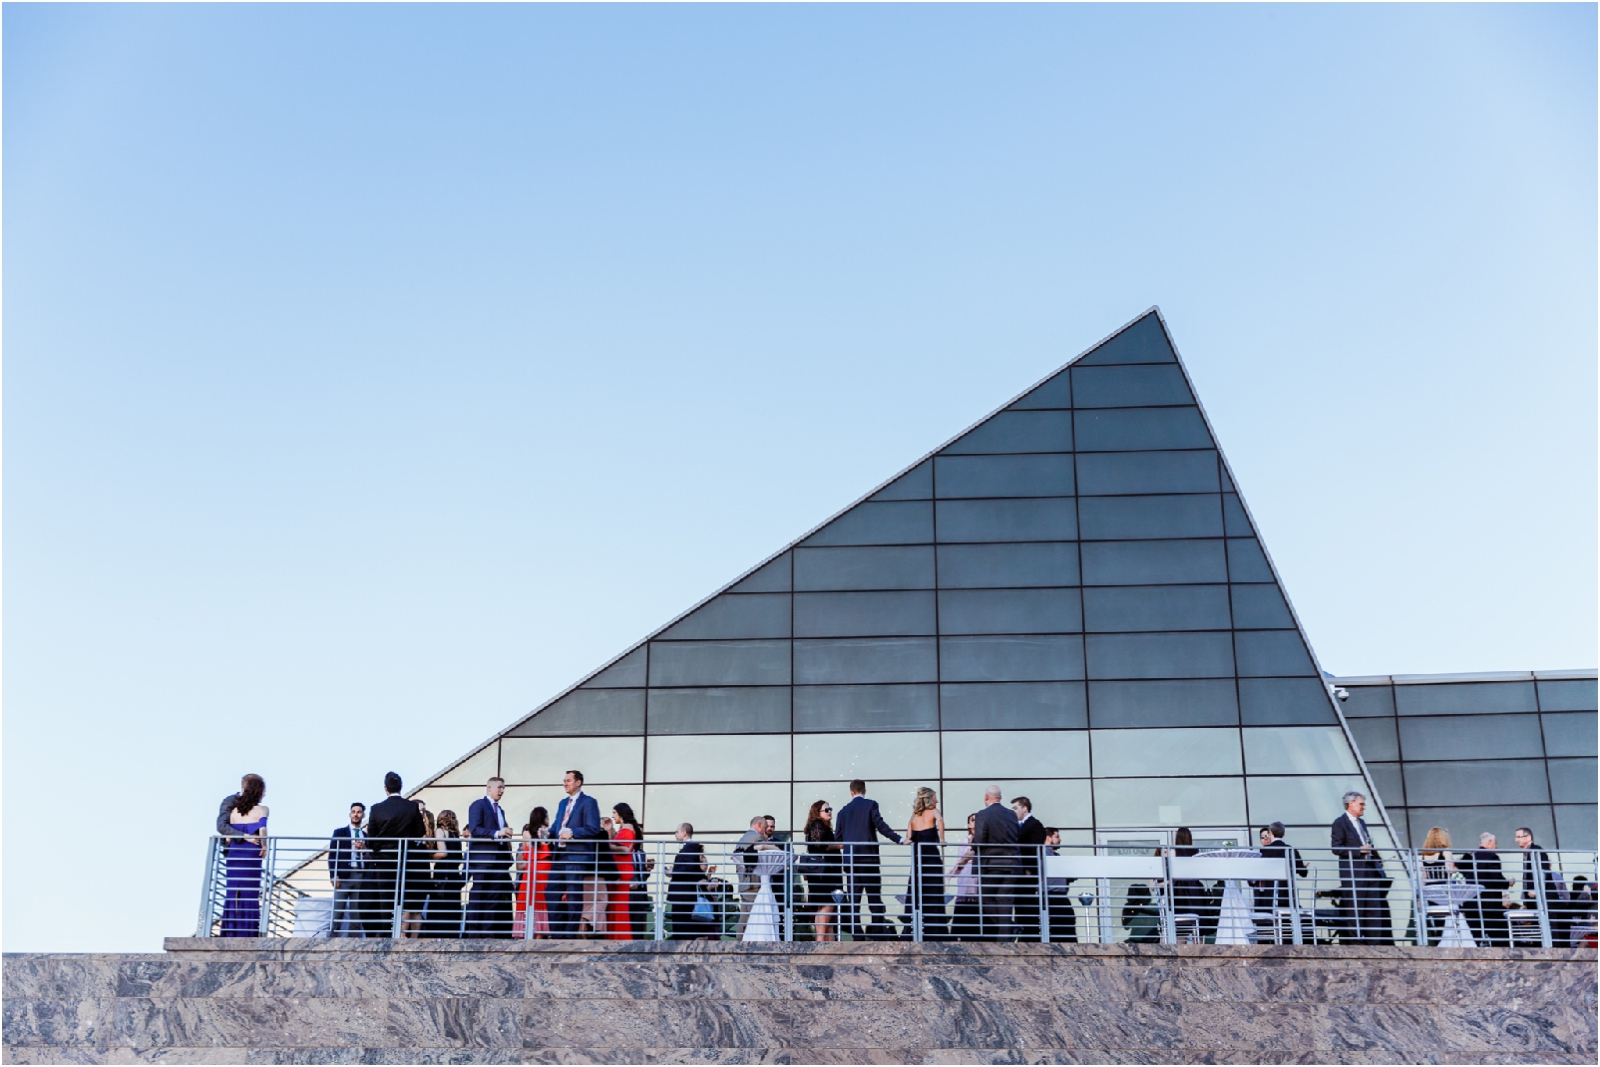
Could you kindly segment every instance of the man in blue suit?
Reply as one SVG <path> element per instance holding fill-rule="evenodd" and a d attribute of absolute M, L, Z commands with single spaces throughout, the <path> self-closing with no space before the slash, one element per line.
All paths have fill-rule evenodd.
<path fill-rule="evenodd" d="M 365 804 L 356 801 L 349 808 L 349 824 L 335 829 L 330 838 L 328 863 L 334 892 L 331 937 L 362 937 L 367 935 L 368 917 L 363 885 L 367 856 L 363 842 L 365 834 L 361 827 L 365 817 Z"/>
<path fill-rule="evenodd" d="M 551 828 L 556 838 L 546 890 L 546 904 L 552 936 L 559 938 L 577 938 L 582 918 L 587 915 L 591 934 L 604 935 L 605 898 L 601 894 L 597 863 L 597 840 L 605 837 L 597 801 L 582 792 L 584 777 L 580 771 L 568 770 L 562 782 L 567 796 L 558 805 Z"/>
<path fill-rule="evenodd" d="M 851 800 L 835 815 L 835 832 L 838 840 L 846 843 L 843 854 L 846 898 L 842 918 L 856 939 L 880 939 L 888 934 L 882 897 L 882 878 L 877 840 L 879 834 L 898 844 L 903 840 L 883 819 L 878 804 L 865 796 L 865 781 L 857 779 L 850 783 Z M 866 932 L 861 929 L 859 900 L 864 894 L 874 922 Z"/>
<path fill-rule="evenodd" d="M 505 785 L 503 778 L 495 777 L 488 780 L 485 796 L 474 801 L 469 809 L 468 826 L 464 829 L 468 837 L 468 870 L 471 886 L 465 918 L 466 936 L 470 938 L 496 938 L 509 939 L 512 935 L 513 888 L 510 872 L 513 855 L 509 840 L 514 833 L 499 802 L 504 793 Z"/>

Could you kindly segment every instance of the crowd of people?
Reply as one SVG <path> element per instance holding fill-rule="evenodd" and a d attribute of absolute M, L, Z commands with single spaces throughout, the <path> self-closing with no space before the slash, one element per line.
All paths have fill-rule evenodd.
<path fill-rule="evenodd" d="M 1049 877 L 1041 862 L 1061 849 L 1061 831 L 1039 821 L 1025 795 L 1005 803 L 999 786 L 987 787 L 980 810 L 967 815 L 965 839 L 949 843 L 937 793 L 918 787 L 904 834 L 891 827 L 859 778 L 838 813 L 823 799 L 810 805 L 800 843 L 781 840 L 774 815 L 756 815 L 729 853 L 732 869 L 722 878 L 688 822 L 676 826 L 678 848 L 667 873 L 663 933 L 674 939 L 721 938 L 736 906 L 735 938 L 774 941 L 791 892 L 797 934 L 823 941 L 844 939 L 1007 940 L 1077 941 L 1077 918 L 1067 878 Z M 492 777 L 462 823 L 451 809 L 432 814 L 422 800 L 404 798 L 398 774 L 384 776 L 385 798 L 371 807 L 356 801 L 328 841 L 327 866 L 333 894 L 329 934 L 347 937 L 535 938 L 642 939 L 655 936 L 648 886 L 656 863 L 643 848 L 644 829 L 628 802 L 618 802 L 604 815 L 579 770 L 568 770 L 555 812 L 535 806 L 518 830 L 501 805 L 506 783 Z M 1555 944 L 1567 944 L 1575 925 L 1595 912 L 1595 887 L 1580 877 L 1568 888 L 1527 827 L 1515 831 L 1525 862 L 1519 889 L 1506 877 L 1493 834 L 1481 834 L 1479 850 L 1456 856 L 1447 832 L 1435 826 L 1420 849 L 1423 884 L 1457 881 L 1479 887 L 1461 909 L 1478 945 L 1510 944 L 1509 914 L 1531 906 L 1541 877 Z M 1331 827 L 1330 846 L 1339 863 L 1339 887 L 1316 894 L 1335 897 L 1338 938 L 1345 944 L 1393 943 L 1388 891 L 1392 883 L 1364 820 L 1365 797 L 1352 791 Z M 227 886 L 221 924 L 222 936 L 259 936 L 260 892 L 268 816 L 263 779 L 251 773 L 218 809 L 217 830 L 225 839 Z M 1196 920 L 1205 939 L 1215 934 L 1223 887 L 1177 877 L 1170 886 L 1172 912 Z M 1130 886 L 1119 915 L 1129 942 L 1160 941 L 1159 884 Z M 885 904 L 881 841 L 912 845 L 898 925 Z M 1260 828 L 1260 856 L 1288 858 L 1301 880 L 1309 871 L 1279 822 Z M 1290 905 L 1289 881 L 1254 882 L 1258 908 L 1268 913 Z M 1182 857 L 1199 853 L 1189 829 L 1177 828 L 1171 854 Z M 1445 917 L 1428 912 L 1428 943 L 1439 943 Z M 793 878 L 773 877 L 793 863 Z"/>

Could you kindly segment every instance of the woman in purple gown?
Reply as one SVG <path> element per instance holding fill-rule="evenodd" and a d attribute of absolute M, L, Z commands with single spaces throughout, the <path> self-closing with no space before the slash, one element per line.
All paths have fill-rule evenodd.
<path fill-rule="evenodd" d="M 261 803 L 265 787 L 264 780 L 259 775 L 246 775 L 240 793 L 229 815 L 229 824 L 246 835 L 241 837 L 230 836 L 225 839 L 226 895 L 221 924 L 221 937 L 261 937 L 260 921 L 263 862 L 266 852 L 266 829 L 269 809 Z"/>

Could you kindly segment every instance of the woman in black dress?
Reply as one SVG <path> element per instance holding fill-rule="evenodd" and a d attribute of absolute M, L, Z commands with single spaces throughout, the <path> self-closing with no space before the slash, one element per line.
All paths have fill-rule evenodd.
<path fill-rule="evenodd" d="M 908 827 L 907 838 L 912 844 L 915 858 L 909 889 L 909 908 L 913 915 L 919 911 L 922 915 L 923 940 L 944 940 L 948 933 L 949 916 L 946 907 L 942 846 L 944 839 L 944 823 L 935 792 L 927 787 L 919 787 L 916 792 L 913 811 Z"/>
<path fill-rule="evenodd" d="M 1219 910 L 1218 905 L 1212 894 L 1201 881 L 1189 879 L 1174 879 L 1172 883 L 1173 907 L 1175 915 L 1192 914 L 1198 916 L 1202 938 L 1215 936 L 1216 917 Z M 1175 833 L 1173 854 L 1179 857 L 1193 857 L 1200 851 L 1193 844 L 1192 831 L 1186 827 L 1179 827 Z"/>
<path fill-rule="evenodd" d="M 838 939 L 834 917 L 837 904 L 834 893 L 843 891 L 843 879 L 839 853 L 842 847 L 835 843 L 836 839 L 831 823 L 833 811 L 828 802 L 819 800 L 813 803 L 808 813 L 805 836 L 808 843 L 805 861 L 805 876 L 808 908 L 812 910 L 812 924 L 816 941 L 833 941 Z"/>
<path fill-rule="evenodd" d="M 446 808 L 437 815 L 434 849 L 435 862 L 423 936 L 434 938 L 457 938 L 461 936 L 463 918 L 462 897 L 465 881 L 462 871 L 462 844 L 456 814 Z"/>

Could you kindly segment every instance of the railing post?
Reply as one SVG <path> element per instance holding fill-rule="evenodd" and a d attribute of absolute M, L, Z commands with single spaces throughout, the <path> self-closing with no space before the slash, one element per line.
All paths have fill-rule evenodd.
<path fill-rule="evenodd" d="M 1035 888 L 1038 895 L 1039 909 L 1040 942 L 1049 944 L 1051 919 L 1049 908 L 1048 884 L 1046 875 L 1044 846 L 1036 845 L 1038 851 L 1037 860 L 1038 879 Z"/>
<path fill-rule="evenodd" d="M 221 838 L 213 834 L 208 844 L 202 882 L 202 891 L 195 937 L 212 937 L 213 896 L 215 889 L 215 878 Z"/>
<path fill-rule="evenodd" d="M 264 842 L 266 855 L 262 857 L 261 884 L 258 889 L 258 898 L 259 902 L 257 935 L 261 937 L 270 937 L 271 911 L 276 891 L 276 881 L 273 875 L 276 840 L 269 838 Z"/>
<path fill-rule="evenodd" d="M 402 937 L 402 907 L 406 866 L 406 841 L 399 841 L 395 850 L 396 864 L 392 918 L 391 937 L 398 940 Z"/>
<path fill-rule="evenodd" d="M 666 862 L 666 843 L 657 841 L 657 862 L 649 877 L 653 895 L 653 928 L 655 941 L 665 941 L 664 931 L 665 913 L 667 905 L 667 895 L 664 889 L 668 884 Z"/>
<path fill-rule="evenodd" d="M 1175 912 L 1172 890 L 1172 880 L 1170 866 L 1171 853 L 1164 848 L 1162 858 L 1162 887 L 1160 910 L 1160 917 L 1163 934 L 1163 944 L 1176 945 Z"/>
<path fill-rule="evenodd" d="M 1542 947 L 1551 948 L 1554 944 L 1548 909 L 1547 882 L 1544 865 L 1549 862 L 1548 854 L 1540 849 L 1530 849 L 1524 854 L 1529 858 L 1525 863 L 1525 870 L 1531 861 L 1532 874 L 1535 884 L 1535 897 Z"/>
<path fill-rule="evenodd" d="M 1403 865 L 1410 880 L 1410 894 L 1416 947 L 1427 947 L 1427 913 L 1420 872 L 1420 855 L 1415 849 L 1399 850 Z"/>
<path fill-rule="evenodd" d="M 1294 852 L 1290 849 L 1285 849 L 1285 860 L 1287 868 L 1287 882 L 1289 889 L 1289 904 L 1292 941 L 1295 946 L 1304 944 L 1299 901 L 1299 888 L 1294 859 Z"/>

